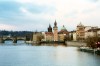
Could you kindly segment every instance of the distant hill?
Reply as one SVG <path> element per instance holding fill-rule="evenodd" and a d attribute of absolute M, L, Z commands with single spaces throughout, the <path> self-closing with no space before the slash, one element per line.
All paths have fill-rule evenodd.
<path fill-rule="evenodd" d="M 33 32 L 29 31 L 12 31 L 0 30 L 0 36 L 12 36 L 25 37 L 33 34 Z"/>

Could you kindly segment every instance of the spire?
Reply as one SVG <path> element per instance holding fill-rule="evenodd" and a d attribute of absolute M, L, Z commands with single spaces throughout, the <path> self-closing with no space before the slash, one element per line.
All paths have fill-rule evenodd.
<path fill-rule="evenodd" d="M 54 26 L 53 28 L 55 29 L 59 28 L 57 26 L 57 23 L 55 19 Z"/>
<path fill-rule="evenodd" d="M 65 27 L 64 24 L 63 27 Z"/>
<path fill-rule="evenodd" d="M 49 23 L 48 32 L 52 32 L 52 28 L 50 24 Z"/>
<path fill-rule="evenodd" d="M 54 27 L 55 26 L 57 26 L 57 23 L 55 19 Z"/>
<path fill-rule="evenodd" d="M 51 25 L 49 23 L 49 28 L 51 28 Z"/>

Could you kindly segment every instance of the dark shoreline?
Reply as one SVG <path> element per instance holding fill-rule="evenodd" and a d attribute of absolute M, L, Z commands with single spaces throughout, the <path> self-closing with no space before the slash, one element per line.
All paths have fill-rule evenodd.
<path fill-rule="evenodd" d="M 77 50 L 84 52 L 93 53 L 99 55 L 100 55 L 100 50 L 88 49 L 84 48 L 80 48 Z"/>
<path fill-rule="evenodd" d="M 34 42 L 30 44 L 40 46 L 42 45 L 53 46 L 61 45 L 66 46 L 68 45 L 63 41 L 42 41 L 40 42 Z"/>

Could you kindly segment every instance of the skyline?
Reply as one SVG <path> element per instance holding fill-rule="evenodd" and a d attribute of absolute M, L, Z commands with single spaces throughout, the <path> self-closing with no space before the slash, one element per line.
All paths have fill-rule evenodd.
<path fill-rule="evenodd" d="M 53 25 L 56 19 L 58 26 L 59 31 L 64 24 L 65 26 L 68 31 L 73 30 L 77 29 L 76 28 L 76 25 L 80 23 L 81 21 L 82 23 L 83 24 L 87 26 L 96 26 L 100 27 L 99 25 L 100 23 L 100 18 L 99 20 L 100 14 L 100 0 L 66 0 L 68 1 L 64 0 L 41 0 L 43 1 L 37 0 L 6 0 L 8 1 L 4 0 L 1 0 L 0 3 L 0 30 L 12 30 L 25 31 L 23 30 L 28 31 L 37 31 L 35 30 L 42 31 L 46 31 L 50 23 L 52 27 L 55 25 Z"/>

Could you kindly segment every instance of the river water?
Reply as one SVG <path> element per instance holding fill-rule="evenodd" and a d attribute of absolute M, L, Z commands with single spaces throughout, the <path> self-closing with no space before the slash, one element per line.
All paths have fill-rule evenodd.
<path fill-rule="evenodd" d="M 0 66 L 100 66 L 100 56 L 93 54 L 89 53 L 81 52 L 77 50 L 79 48 L 75 47 L 71 47 L 59 46 L 33 46 L 29 44 L 25 44 L 24 41 L 18 41 L 18 43 L 17 44 L 13 44 L 12 41 L 7 41 L 3 44 L 0 44 Z"/>

